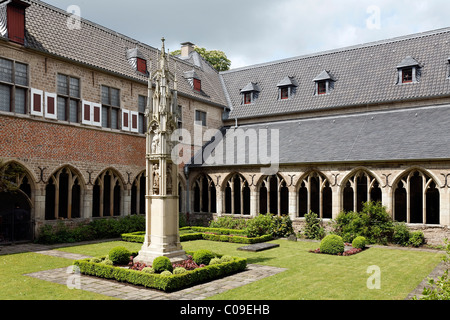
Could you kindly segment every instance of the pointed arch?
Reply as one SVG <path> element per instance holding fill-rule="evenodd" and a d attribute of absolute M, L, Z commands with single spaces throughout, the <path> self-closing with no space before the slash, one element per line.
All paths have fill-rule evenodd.
<path fill-rule="evenodd" d="M 311 170 L 302 175 L 302 176 L 298 181 L 296 186 L 298 206 L 298 217 L 304 217 L 306 213 L 312 212 L 316 213 L 320 218 L 331 219 L 332 217 L 332 192 L 330 180 L 326 175 L 319 171 L 315 170 Z"/>
<path fill-rule="evenodd" d="M 85 188 L 85 183 L 82 175 L 77 169 L 70 165 L 66 165 L 58 168 L 48 177 L 46 188 L 45 213 L 45 220 L 66 219 L 71 219 L 80 218 L 82 215 L 82 210 L 83 192 Z"/>
<path fill-rule="evenodd" d="M 341 197 L 344 211 L 361 211 L 363 207 L 363 203 L 371 201 L 380 202 L 382 201 L 381 184 L 380 178 L 372 171 L 364 167 L 359 167 L 354 169 L 344 177 L 341 183 Z"/>
<path fill-rule="evenodd" d="M 201 174 L 197 175 L 193 182 L 191 187 L 194 200 L 193 203 L 193 208 L 194 212 L 201 213 L 216 213 L 216 186 L 212 178 L 206 173 Z"/>
<path fill-rule="evenodd" d="M 122 195 L 124 188 L 124 182 L 123 178 L 118 171 L 112 168 L 108 168 L 101 172 L 97 177 L 94 183 L 93 192 L 93 207 L 92 217 L 120 216 L 122 209 Z"/>
<path fill-rule="evenodd" d="M 259 181 L 257 187 L 259 191 L 259 206 L 261 214 L 265 214 L 269 213 L 277 215 L 289 215 L 289 191 L 287 182 L 281 174 L 277 174 L 270 176 L 263 176 Z"/>
<path fill-rule="evenodd" d="M 236 173 L 232 173 L 227 176 L 222 185 L 223 189 L 224 205 L 223 212 L 225 213 L 237 215 L 250 215 L 250 189 L 249 184 L 247 180 L 242 174 Z"/>
<path fill-rule="evenodd" d="M 427 224 L 440 225 L 440 190 L 439 181 L 428 171 L 420 167 L 413 167 L 406 170 L 395 179 L 393 185 L 394 210 L 393 217 L 397 221 L 415 224 Z"/>
<path fill-rule="evenodd" d="M 140 214 L 145 214 L 145 207 L 146 185 L 146 171 L 144 170 L 137 175 L 132 184 L 131 191 L 131 215 Z"/>

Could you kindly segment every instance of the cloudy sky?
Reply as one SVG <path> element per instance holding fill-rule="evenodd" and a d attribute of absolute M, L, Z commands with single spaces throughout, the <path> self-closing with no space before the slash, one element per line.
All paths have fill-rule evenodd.
<path fill-rule="evenodd" d="M 130 0 L 44 0 L 46 2 L 64 10 L 73 5 L 80 7 L 81 17 L 92 21 L 159 49 L 161 37 L 165 37 L 167 48 L 172 51 L 180 48 L 180 43 L 188 41 L 210 50 L 215 49 L 224 51 L 232 62 L 232 68 L 255 64 L 363 43 L 442 28 L 450 26 L 448 16 L 450 1 L 445 0 L 298 0 Z"/>

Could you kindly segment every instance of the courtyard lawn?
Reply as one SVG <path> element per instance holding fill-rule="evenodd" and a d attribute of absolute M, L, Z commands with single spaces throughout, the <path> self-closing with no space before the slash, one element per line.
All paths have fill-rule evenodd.
<path fill-rule="evenodd" d="M 67 259 L 53 257 L 35 253 L 24 253 L 22 254 L 4 255 L 0 256 L 0 300 L 111 300 L 112 298 L 102 295 L 80 290 L 70 290 L 66 286 L 26 276 L 24 274 L 59 268 L 68 267 L 72 265 L 72 261 Z"/>
<path fill-rule="evenodd" d="M 200 240 L 181 243 L 186 251 L 194 251 L 200 249 L 208 249 L 218 253 L 247 258 L 249 264 L 267 265 L 289 269 L 279 274 L 215 296 L 209 299 L 228 300 L 327 300 L 403 300 L 439 263 L 443 254 L 413 250 L 406 250 L 379 248 L 371 248 L 356 255 L 345 257 L 308 253 L 309 249 L 317 249 L 320 243 L 308 242 L 292 242 L 284 240 L 271 241 L 281 247 L 257 253 L 238 251 L 242 244 L 236 244 Z M 122 242 L 121 241 L 58 249 L 64 251 L 95 256 L 104 255 L 112 248 L 116 246 L 125 246 L 131 251 L 139 251 L 142 244 Z M 369 266 L 379 266 L 381 274 L 380 280 L 381 288 L 371 290 L 367 288 L 367 281 L 372 274 L 367 273 Z"/>

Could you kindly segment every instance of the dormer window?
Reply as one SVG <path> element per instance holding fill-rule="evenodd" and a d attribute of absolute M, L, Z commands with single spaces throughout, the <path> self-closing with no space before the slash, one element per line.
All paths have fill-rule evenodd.
<path fill-rule="evenodd" d="M 297 83 L 293 77 L 286 77 L 277 85 L 279 92 L 278 94 L 279 100 L 286 100 L 290 99 L 295 92 L 296 87 L 298 86 Z"/>
<path fill-rule="evenodd" d="M 404 84 L 415 83 L 419 81 L 421 68 L 419 64 L 415 59 L 410 56 L 408 56 L 397 66 L 398 72 L 398 79 L 397 84 Z"/>
<path fill-rule="evenodd" d="M 184 78 L 186 78 L 191 86 L 193 90 L 194 90 L 205 95 L 205 94 L 202 90 L 202 86 L 200 77 L 199 77 L 195 71 L 196 70 L 192 70 L 190 71 L 184 72 Z"/>
<path fill-rule="evenodd" d="M 148 74 L 147 63 L 146 57 L 142 54 L 138 48 L 135 48 L 127 50 L 127 59 L 132 68 L 138 72 L 139 72 L 146 75 Z"/>
<path fill-rule="evenodd" d="M 261 91 L 257 83 L 256 83 L 251 82 L 247 85 L 240 91 L 242 96 L 242 104 L 247 105 L 254 103 L 258 97 L 260 91 Z"/>
<path fill-rule="evenodd" d="M 0 10 L 7 14 L 0 14 L 0 32 L 2 36 L 7 37 L 13 42 L 20 43 L 18 44 L 24 45 L 25 41 L 25 9 L 31 5 L 19 0 L 13 0 L 11 1 L 7 1 L 0 5 Z"/>
<path fill-rule="evenodd" d="M 320 74 L 313 80 L 315 83 L 315 95 L 323 95 L 330 94 L 334 88 L 334 85 L 335 79 L 325 70 Z"/>

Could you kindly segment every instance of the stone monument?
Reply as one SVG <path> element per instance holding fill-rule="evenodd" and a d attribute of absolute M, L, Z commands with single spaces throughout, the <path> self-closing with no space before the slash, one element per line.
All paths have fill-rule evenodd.
<path fill-rule="evenodd" d="M 146 114 L 147 121 L 146 144 L 146 233 L 144 243 L 139 254 L 133 261 L 151 265 L 155 257 L 166 256 L 173 262 L 188 259 L 180 243 L 179 230 L 178 185 L 178 167 L 172 160 L 172 151 L 174 147 L 170 137 L 176 129 L 175 115 L 177 108 L 177 88 L 176 65 L 174 74 L 169 71 L 169 55 L 165 51 L 164 41 L 163 37 L 161 50 L 157 70 L 155 74 L 150 73 L 148 84 L 148 100 Z M 154 91 L 152 84 L 153 80 L 156 85 Z M 173 91 L 169 86 L 173 81 Z"/>

